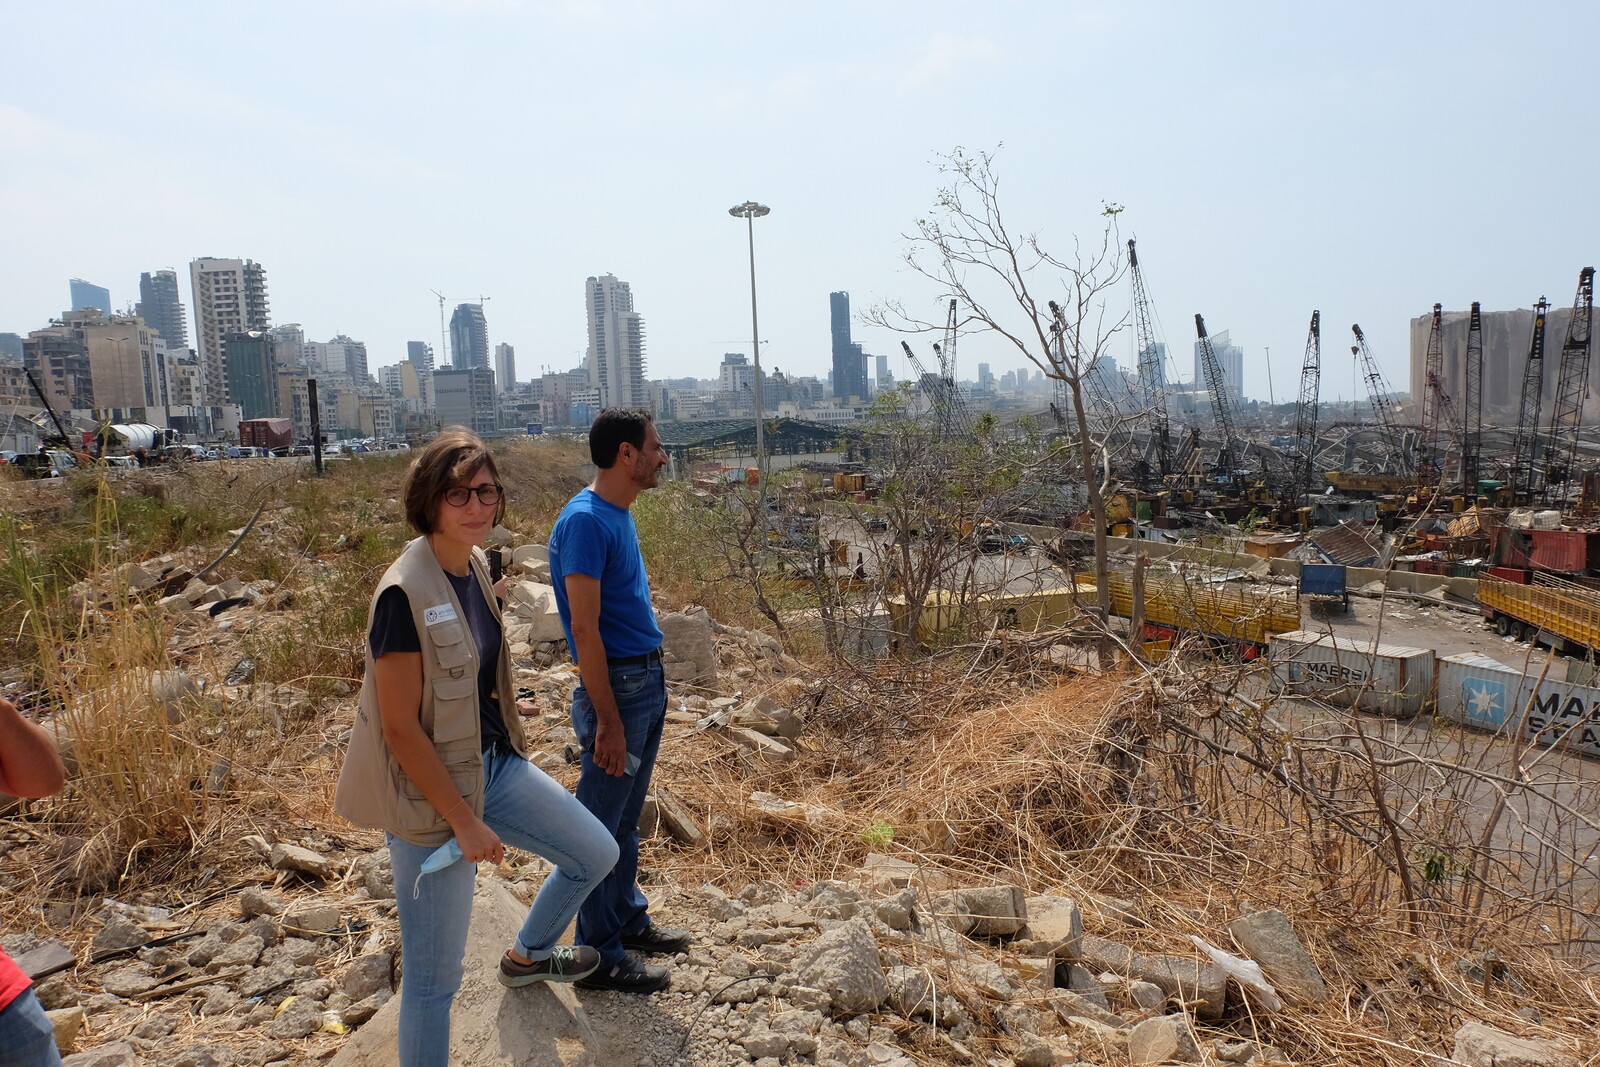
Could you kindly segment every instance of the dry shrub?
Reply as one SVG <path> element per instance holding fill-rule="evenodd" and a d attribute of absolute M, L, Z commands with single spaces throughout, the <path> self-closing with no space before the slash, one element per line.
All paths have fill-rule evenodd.
<path fill-rule="evenodd" d="M 1538 788 L 1524 787 L 1509 802 L 1516 826 L 1532 828 L 1543 851 L 1507 839 L 1481 879 L 1475 862 L 1484 836 L 1482 790 L 1496 772 L 1461 758 L 1451 734 L 1339 714 L 1315 720 L 1284 705 L 1264 707 L 1238 691 L 1250 674 L 1239 667 L 1189 659 L 1102 677 L 1076 676 L 1021 697 L 953 658 L 882 669 L 887 677 L 830 671 L 825 709 L 811 718 L 799 759 L 754 770 L 732 746 L 679 746 L 666 754 L 662 778 L 697 805 L 713 841 L 703 853 L 673 856 L 682 876 L 734 885 L 759 877 L 790 884 L 849 876 L 871 850 L 925 861 L 977 884 L 996 880 L 1092 900 L 1101 893 L 1131 900 L 1145 924 L 1131 929 L 1106 913 L 1090 919 L 1091 929 L 1143 950 L 1194 955 L 1187 933 L 1232 950 L 1226 924 L 1245 911 L 1276 906 L 1288 916 L 1335 990 L 1328 1002 L 1275 1016 L 1230 1015 L 1233 1030 L 1257 1033 L 1305 1063 L 1433 1063 L 1426 1050 L 1446 1048 L 1463 1018 L 1480 1018 L 1519 1033 L 1535 1032 L 1518 1010 L 1533 1006 L 1576 1046 L 1600 1021 L 1600 1009 L 1579 973 L 1596 902 L 1573 831 L 1593 817 L 1569 807 L 1536 815 Z M 757 788 L 798 805 L 782 811 L 751 798 Z M 1456 857 L 1441 869 L 1430 849 Z"/>

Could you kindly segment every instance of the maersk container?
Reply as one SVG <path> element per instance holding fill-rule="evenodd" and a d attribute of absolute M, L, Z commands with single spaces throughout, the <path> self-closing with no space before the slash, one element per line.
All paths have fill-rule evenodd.
<path fill-rule="evenodd" d="M 1538 673 L 1530 675 L 1480 654 L 1468 653 L 1438 659 L 1438 715 L 1473 727 L 1510 736 L 1518 734 L 1537 744 L 1555 745 L 1593 757 L 1600 757 L 1600 689 L 1570 683 L 1559 677 L 1559 670 L 1547 674 L 1541 682 Z"/>
<path fill-rule="evenodd" d="M 1432 650 L 1368 642 L 1303 630 L 1272 635 L 1268 649 L 1273 689 L 1396 718 L 1413 717 L 1432 703 L 1434 680 L 1434 654 Z"/>

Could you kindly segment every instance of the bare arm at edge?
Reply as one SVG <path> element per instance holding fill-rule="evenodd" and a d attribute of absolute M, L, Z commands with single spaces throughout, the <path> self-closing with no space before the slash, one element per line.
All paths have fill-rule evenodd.
<path fill-rule="evenodd" d="M 373 661 L 383 736 L 405 773 L 449 823 L 466 860 L 502 862 L 505 848 L 493 830 L 487 827 L 458 792 L 433 743 L 419 723 L 423 679 L 421 652 L 388 652 Z"/>
<path fill-rule="evenodd" d="M 54 740 L 45 729 L 27 720 L 10 701 L 0 698 L 0 791 L 15 797 L 40 798 L 55 794 L 63 788 L 65 777 L 64 768 Z"/>
<path fill-rule="evenodd" d="M 579 574 L 567 574 L 565 578 L 575 655 L 581 679 L 597 715 L 597 728 L 593 754 L 594 763 L 606 773 L 615 776 L 623 776 L 626 766 L 626 740 L 615 698 L 610 685 L 608 658 L 598 628 L 602 584 L 598 578 Z"/>

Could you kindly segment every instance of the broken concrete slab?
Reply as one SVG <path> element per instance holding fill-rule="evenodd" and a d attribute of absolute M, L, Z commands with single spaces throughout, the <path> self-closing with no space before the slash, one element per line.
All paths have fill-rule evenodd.
<path fill-rule="evenodd" d="M 1469 1021 L 1457 1030 L 1451 1060 L 1466 1067 L 1576 1067 L 1578 1060 L 1555 1041 L 1520 1037 L 1476 1021 Z"/>
<path fill-rule="evenodd" d="M 1179 1014 L 1145 1020 L 1133 1028 L 1129 1036 L 1129 1061 L 1135 1065 L 1146 1065 L 1199 1062 L 1200 1052 L 1189 1026 L 1187 1016 Z"/>
<path fill-rule="evenodd" d="M 1277 992 L 1307 1004 L 1321 1004 L 1328 998 L 1328 988 L 1319 969 L 1305 949 L 1283 913 L 1274 908 L 1241 916 L 1229 925 L 1229 932 L 1248 956 L 1258 964 Z"/>
<path fill-rule="evenodd" d="M 1027 932 L 1034 940 L 1052 945 L 1051 954 L 1059 959 L 1074 961 L 1081 957 L 1083 936 L 1081 909 L 1073 898 L 1054 895 L 1043 895 L 1026 898 Z"/>

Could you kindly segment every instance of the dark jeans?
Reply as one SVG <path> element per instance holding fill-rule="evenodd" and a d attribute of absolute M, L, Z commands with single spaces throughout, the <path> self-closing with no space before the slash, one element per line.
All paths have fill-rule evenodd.
<path fill-rule="evenodd" d="M 55 1039 L 54 1030 L 32 990 L 26 990 L 0 1011 L 0 1067 L 57 1067 L 61 1062 Z"/>
<path fill-rule="evenodd" d="M 619 849 L 618 862 L 578 908 L 575 943 L 593 947 L 600 953 L 602 969 L 616 965 L 625 955 L 620 938 L 648 926 L 647 900 L 637 887 L 638 855 L 638 823 L 661 740 L 667 700 L 663 667 L 658 657 L 644 664 L 612 667 L 608 673 L 622 723 L 628 753 L 639 760 L 636 772 L 612 777 L 593 763 L 592 753 L 598 718 L 584 686 L 575 689 L 570 719 L 583 751 L 576 797 L 615 838 Z"/>

